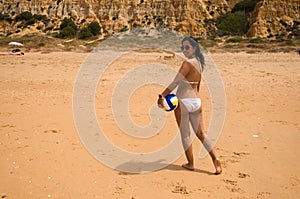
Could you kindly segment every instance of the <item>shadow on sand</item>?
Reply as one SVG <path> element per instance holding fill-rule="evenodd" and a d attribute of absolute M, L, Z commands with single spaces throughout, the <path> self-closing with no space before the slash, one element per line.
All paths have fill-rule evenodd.
<path fill-rule="evenodd" d="M 133 174 L 131 175 L 142 173 L 146 173 L 154 171 L 165 170 L 171 170 L 176 171 L 185 170 L 185 171 L 201 173 L 209 175 L 216 175 L 212 172 L 208 171 L 199 169 L 195 169 L 194 171 L 190 171 L 184 168 L 180 165 L 172 164 L 167 164 L 164 159 L 162 159 L 152 162 L 131 161 L 126 162 L 116 167 L 115 169 L 119 171 L 123 174 Z"/>

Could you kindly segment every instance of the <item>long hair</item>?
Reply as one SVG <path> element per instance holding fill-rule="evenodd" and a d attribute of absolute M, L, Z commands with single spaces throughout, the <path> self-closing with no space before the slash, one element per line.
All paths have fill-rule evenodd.
<path fill-rule="evenodd" d="M 184 41 L 188 41 L 191 45 L 191 46 L 196 47 L 196 51 L 195 54 L 198 59 L 200 66 L 201 71 L 205 70 L 204 69 L 205 64 L 205 60 L 203 55 L 200 49 L 200 47 L 196 39 L 190 36 L 186 36 L 188 37 L 184 37 L 183 41 L 182 39 L 182 44 Z"/>

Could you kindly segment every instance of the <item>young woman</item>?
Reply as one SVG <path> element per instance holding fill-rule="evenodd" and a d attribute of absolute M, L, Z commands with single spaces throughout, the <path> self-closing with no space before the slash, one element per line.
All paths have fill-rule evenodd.
<path fill-rule="evenodd" d="M 191 123 L 193 129 L 197 136 L 201 141 L 206 149 L 209 153 L 211 157 L 216 170 L 215 174 L 220 174 L 222 171 L 221 162 L 217 157 L 207 137 L 206 133 L 204 129 L 204 125 L 202 109 L 200 96 L 199 91 L 201 79 L 201 74 L 203 70 L 205 65 L 204 58 L 200 50 L 199 44 L 194 38 L 190 37 L 185 37 L 182 41 L 182 48 L 183 53 L 187 59 L 183 62 L 176 76 L 171 84 L 159 95 L 158 104 L 159 106 L 163 106 L 163 98 L 169 94 L 178 86 L 177 92 L 176 94 L 179 100 L 179 105 L 174 111 L 177 123 L 180 130 L 183 145 L 188 163 L 181 165 L 186 169 L 190 170 L 194 170 L 194 163 L 192 147 L 192 143 L 190 137 L 190 130 L 189 123 Z"/>

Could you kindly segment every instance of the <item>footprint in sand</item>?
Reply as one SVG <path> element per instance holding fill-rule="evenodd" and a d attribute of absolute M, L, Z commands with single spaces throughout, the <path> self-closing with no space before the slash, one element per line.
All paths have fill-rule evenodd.
<path fill-rule="evenodd" d="M 239 178 L 243 178 L 250 177 L 250 175 L 248 174 L 239 172 L 238 176 Z"/>
<path fill-rule="evenodd" d="M 234 155 L 241 156 L 250 155 L 250 153 L 246 152 L 234 152 Z"/>
<path fill-rule="evenodd" d="M 272 194 L 269 192 L 258 192 L 257 194 L 257 198 L 266 198 L 264 197 L 269 196 Z"/>
<path fill-rule="evenodd" d="M 291 189 L 298 188 L 300 187 L 300 180 L 299 178 L 295 176 L 291 176 L 289 179 L 289 183 L 283 188 L 287 189 Z"/>
<path fill-rule="evenodd" d="M 116 186 L 115 187 L 115 192 L 113 192 L 117 194 L 124 193 L 124 188 L 118 185 Z"/>
<path fill-rule="evenodd" d="M 239 192 L 237 193 L 245 192 L 240 188 L 238 186 L 238 182 L 234 180 L 224 179 L 223 181 L 228 185 L 230 185 L 225 187 L 230 190 L 232 192 Z"/>
<path fill-rule="evenodd" d="M 6 124 L 8 125 L 3 125 L 0 127 L 5 128 L 12 128 L 16 127 L 16 125 Z"/>
<path fill-rule="evenodd" d="M 189 192 L 186 187 L 187 186 L 185 186 L 178 184 L 176 185 L 175 185 L 174 189 L 172 191 L 173 193 L 188 194 L 189 194 Z"/>
<path fill-rule="evenodd" d="M 223 166 L 223 168 L 226 168 L 229 164 L 233 164 L 239 162 L 242 157 L 248 155 L 250 155 L 250 153 L 246 152 L 233 152 L 233 155 L 222 155 L 220 156 L 222 160 Z M 231 153 L 229 152 L 227 151 L 227 153 Z"/>
<path fill-rule="evenodd" d="M 222 180 L 227 184 L 228 184 L 236 186 L 237 185 L 237 181 L 233 180 L 224 179 L 226 180 Z"/>
<path fill-rule="evenodd" d="M 59 130 L 53 129 L 49 130 L 45 130 L 44 133 L 52 133 L 56 134 L 59 133 Z"/>

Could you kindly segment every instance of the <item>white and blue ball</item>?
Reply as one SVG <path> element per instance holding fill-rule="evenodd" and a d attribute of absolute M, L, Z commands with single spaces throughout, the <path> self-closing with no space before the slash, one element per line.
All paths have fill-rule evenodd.
<path fill-rule="evenodd" d="M 162 108 L 166 111 L 171 111 L 177 108 L 178 106 L 179 101 L 176 95 L 172 94 L 170 94 L 166 96 L 165 97 L 163 100 L 163 104 L 164 108 Z"/>

